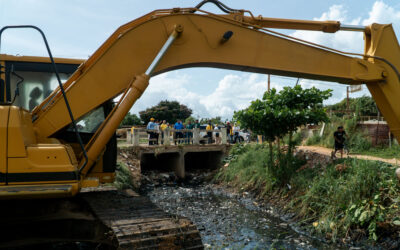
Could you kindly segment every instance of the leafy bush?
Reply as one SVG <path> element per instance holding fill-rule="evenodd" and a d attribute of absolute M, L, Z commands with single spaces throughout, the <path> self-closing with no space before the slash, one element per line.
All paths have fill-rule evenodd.
<path fill-rule="evenodd" d="M 349 137 L 349 141 L 347 143 L 349 148 L 351 149 L 352 153 L 368 150 L 372 147 L 372 144 L 369 138 L 362 132 L 358 132 L 353 134 Z"/>
<path fill-rule="evenodd" d="M 347 166 L 346 170 L 342 171 L 337 171 L 334 165 L 327 166 L 326 171 L 319 175 L 314 171 L 310 180 L 310 171 L 302 171 L 300 174 L 293 177 L 293 187 L 297 182 L 297 187 L 302 195 L 295 196 L 291 203 L 292 208 L 299 211 L 300 215 L 314 222 L 312 227 L 316 232 L 328 235 L 334 240 L 339 236 L 343 238 L 350 228 L 359 228 L 367 231 L 371 239 L 378 240 L 378 224 L 383 222 L 394 223 L 400 219 L 400 213 L 398 207 L 400 203 L 399 195 L 400 191 L 400 186 L 394 175 L 394 167 L 384 163 L 379 162 L 350 159 L 342 160 L 340 165 Z M 305 182 L 305 180 L 309 180 L 309 186 L 299 184 Z"/>
<path fill-rule="evenodd" d="M 320 134 L 314 134 L 314 135 L 308 138 L 306 142 L 306 145 L 317 145 L 321 143 L 321 138 L 322 140 L 321 136 L 318 135 Z"/>

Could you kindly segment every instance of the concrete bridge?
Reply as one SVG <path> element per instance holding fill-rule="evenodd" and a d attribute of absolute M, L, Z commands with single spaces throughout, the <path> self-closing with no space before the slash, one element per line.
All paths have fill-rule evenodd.
<path fill-rule="evenodd" d="M 229 152 L 230 144 L 228 143 L 226 129 L 207 131 L 198 129 L 188 130 L 181 130 L 177 131 L 168 128 L 159 132 L 156 139 L 148 139 L 148 132 L 154 132 L 143 129 L 133 129 L 133 133 L 130 131 L 127 132 L 127 143 L 129 147 L 139 158 L 142 173 L 149 170 L 168 171 L 174 171 L 179 178 L 185 178 L 185 171 L 193 169 L 216 169 L 225 155 Z M 176 136 L 176 132 L 184 134 L 183 138 Z M 211 140 L 207 135 L 207 132 L 212 132 Z M 150 141 L 159 144 L 152 145 L 148 145 Z"/>

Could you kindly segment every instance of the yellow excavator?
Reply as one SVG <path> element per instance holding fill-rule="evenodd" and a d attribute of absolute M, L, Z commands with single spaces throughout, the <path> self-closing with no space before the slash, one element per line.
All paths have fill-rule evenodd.
<path fill-rule="evenodd" d="M 108 246 L 129 248 L 163 246 L 182 248 L 201 248 L 201 240 L 195 227 L 188 222 L 185 227 L 176 227 L 178 231 L 158 232 L 152 225 L 158 221 L 147 222 L 148 229 L 137 221 L 144 216 L 137 212 L 135 228 L 126 206 L 133 204 L 123 200 L 127 197 L 101 192 L 80 192 L 114 181 L 116 154 L 115 131 L 134 103 L 146 89 L 152 76 L 177 69 L 192 67 L 210 67 L 304 78 L 348 84 L 366 84 L 395 137 L 400 141 L 400 49 L 392 25 L 372 24 L 368 26 L 344 25 L 337 21 L 312 21 L 266 18 L 253 15 L 250 11 L 233 9 L 216 0 L 205 0 L 193 8 L 178 8 L 157 10 L 121 26 L 86 60 L 53 58 L 48 44 L 42 31 L 34 26 L 5 26 L 0 31 L 0 46 L 3 32 L 13 28 L 32 28 L 40 32 L 49 54 L 49 58 L 18 56 L 0 54 L 0 195 L 1 201 L 0 219 L 14 226 L 13 231 L 3 224 L 1 246 L 6 247 L 53 241 L 84 241 L 101 242 Z M 342 31 L 364 33 L 364 54 L 359 54 L 340 51 L 279 33 L 277 29 L 308 30 L 331 33 Z M 73 214 L 76 221 L 82 221 L 82 209 L 87 217 L 103 225 L 96 227 L 87 226 L 73 227 L 69 221 L 62 232 L 53 237 L 51 232 L 38 230 L 37 223 L 50 223 L 51 217 L 44 214 Z M 201 9 L 205 3 L 214 3 L 225 14 L 212 14 Z M 40 232 L 22 237 L 17 227 L 25 217 L 23 226 Z M 139 207 L 143 213 L 151 207 L 143 200 L 144 207 Z M 74 197 L 80 201 L 71 206 L 70 199 L 64 197 Z M 41 216 L 27 216 L 32 209 Z M 129 217 L 115 218 L 119 212 Z M 72 235 L 60 237 L 68 230 Z M 113 100 L 119 96 L 119 101 L 114 104 Z M 133 239 L 135 232 L 140 236 Z M 183 238 L 176 235 L 187 235 Z"/>

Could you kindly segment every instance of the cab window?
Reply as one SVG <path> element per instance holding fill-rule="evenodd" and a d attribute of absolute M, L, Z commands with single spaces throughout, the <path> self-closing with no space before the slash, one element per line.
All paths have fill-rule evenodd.
<path fill-rule="evenodd" d="M 51 94 L 54 89 L 58 86 L 58 82 L 52 66 L 50 63 L 22 62 L 6 62 L 7 101 L 9 102 L 13 101 L 15 97 L 14 105 L 19 106 L 27 110 L 31 111 L 38 105 L 48 96 Z M 61 81 L 64 83 L 77 68 L 80 65 L 66 64 L 57 64 L 58 69 Z M 15 91 L 18 84 L 19 95 L 15 96 Z"/>

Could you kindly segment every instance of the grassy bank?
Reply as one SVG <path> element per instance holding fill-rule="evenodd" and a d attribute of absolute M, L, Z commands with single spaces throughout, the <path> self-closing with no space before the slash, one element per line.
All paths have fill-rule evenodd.
<path fill-rule="evenodd" d="M 367 150 L 360 150 L 357 152 L 353 152 L 355 153 L 363 155 L 368 155 L 383 158 L 387 159 L 391 159 L 395 158 L 400 159 L 400 146 L 398 145 L 392 145 L 392 147 L 391 148 L 387 147 L 372 147 Z"/>
<path fill-rule="evenodd" d="M 319 168 L 297 171 L 304 162 L 300 159 L 291 159 L 293 174 L 283 182 L 276 181 L 276 176 L 272 171 L 277 172 L 267 164 L 268 154 L 267 147 L 262 145 L 242 145 L 233 147 L 231 154 L 226 160 L 230 166 L 221 169 L 216 178 L 220 181 L 243 190 L 256 192 L 259 196 L 268 200 L 272 198 L 276 199 L 285 200 L 285 209 L 296 213 L 299 221 L 313 232 L 334 241 L 343 238 L 355 240 L 368 237 L 372 240 L 377 241 L 385 236 L 400 237 L 400 185 L 394 174 L 395 168 L 385 163 L 352 159 L 341 160 L 331 165 Z M 275 162 L 278 157 L 274 156 Z"/>

